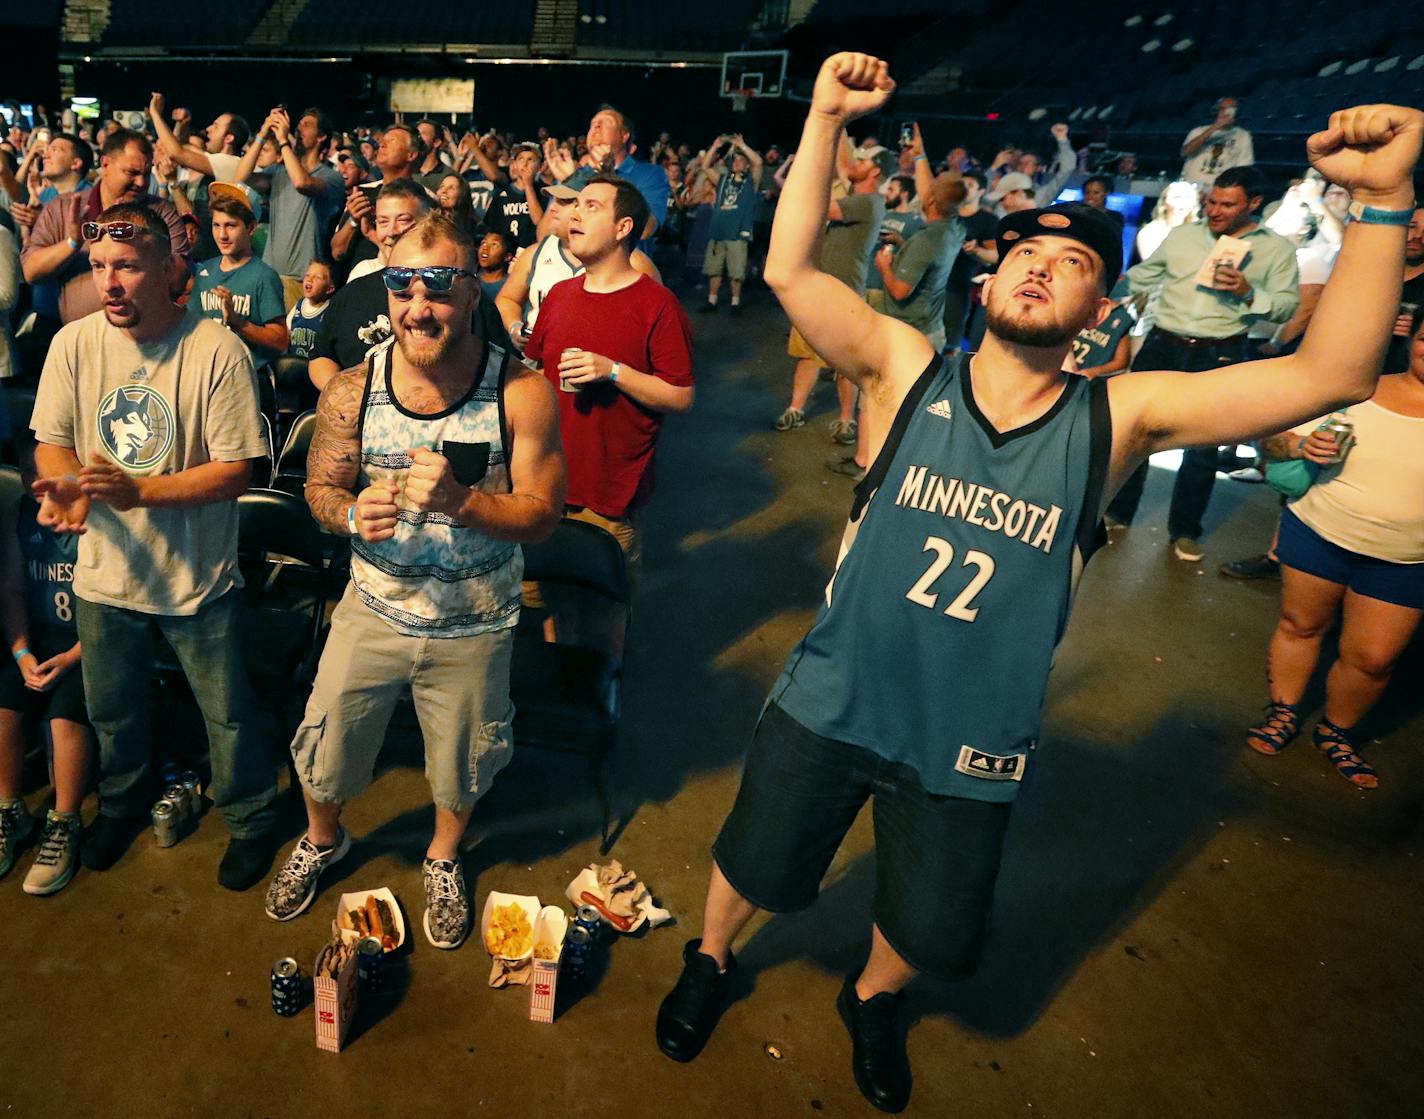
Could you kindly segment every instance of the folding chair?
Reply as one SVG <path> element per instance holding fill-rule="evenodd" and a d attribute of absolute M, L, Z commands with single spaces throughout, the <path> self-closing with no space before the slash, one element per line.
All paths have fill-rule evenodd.
<path fill-rule="evenodd" d="M 316 414 L 314 410 L 309 410 L 296 417 L 289 431 L 281 452 L 276 461 L 271 487 L 303 500 L 306 477 L 307 456 L 316 425 Z"/>
<path fill-rule="evenodd" d="M 543 595 L 576 593 L 610 609 L 616 622 L 603 648 L 541 641 L 533 632 L 516 636 L 510 684 L 516 709 L 514 732 L 517 746 L 581 754 L 589 759 L 602 815 L 601 853 L 607 854 L 621 829 L 612 829 L 613 804 L 609 770 L 619 733 L 624 648 L 631 617 L 629 588 L 623 551 L 613 536 L 597 526 L 565 518 L 546 542 L 524 545 L 525 579 L 539 582 Z"/>

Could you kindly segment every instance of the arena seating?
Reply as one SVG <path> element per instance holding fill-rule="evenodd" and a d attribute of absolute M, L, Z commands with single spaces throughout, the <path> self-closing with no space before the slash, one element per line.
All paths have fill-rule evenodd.
<path fill-rule="evenodd" d="M 658 0 L 581 0 L 579 21 L 575 29 L 578 45 L 629 49 L 715 51 L 737 50 L 744 46 L 748 25 L 762 6 L 760 0 L 727 0 L 714 4 L 669 5 Z M 606 22 L 597 22 L 601 14 Z"/>
<path fill-rule="evenodd" d="M 102 38 L 104 46 L 122 46 L 235 45 L 244 43 L 261 17 L 271 5 L 271 0 L 225 0 L 224 4 L 203 8 L 199 14 L 191 0 L 142 0 L 138 2 L 112 4 L 110 10 L 110 20 Z"/>
<path fill-rule="evenodd" d="M 535 0 L 504 0 L 498 4 L 473 3 L 462 0 L 432 0 L 413 9 L 384 0 L 310 0 L 290 29 L 289 42 L 294 45 L 332 45 L 406 43 L 456 43 L 527 44 L 531 37 Z"/>

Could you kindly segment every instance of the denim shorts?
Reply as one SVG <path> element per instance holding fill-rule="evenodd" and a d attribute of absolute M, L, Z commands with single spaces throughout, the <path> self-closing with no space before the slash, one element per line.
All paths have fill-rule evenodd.
<path fill-rule="evenodd" d="M 758 907 L 777 913 L 805 908 L 815 900 L 824 874 L 866 799 L 873 798 L 876 882 L 873 921 L 896 952 L 917 970 L 945 978 L 959 978 L 974 972 L 982 951 L 1011 805 L 928 793 L 910 767 L 883 759 L 867 749 L 818 736 L 769 703 L 753 737 L 736 801 L 712 849 L 716 864 L 736 891 Z"/>
<path fill-rule="evenodd" d="M 297 773 L 304 787 L 318 803 L 345 803 L 369 786 L 392 713 L 408 684 L 424 741 L 426 774 L 436 806 L 458 812 L 470 806 L 485 792 L 512 755 L 512 704 L 508 693 L 514 629 L 461 637 L 414 637 L 400 633 L 361 601 L 349 587 L 336 609 L 307 708 L 290 747 Z"/>
<path fill-rule="evenodd" d="M 1424 563 L 1414 564 L 1397 563 L 1365 556 L 1330 542 L 1305 523 L 1287 507 L 1282 513 L 1276 555 L 1283 565 L 1346 587 L 1362 596 L 1413 609 L 1424 609 Z"/>

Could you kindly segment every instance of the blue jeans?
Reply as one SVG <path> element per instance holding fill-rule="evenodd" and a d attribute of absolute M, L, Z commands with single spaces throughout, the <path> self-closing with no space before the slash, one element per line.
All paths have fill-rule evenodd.
<path fill-rule="evenodd" d="M 146 813 L 153 791 L 149 775 L 152 734 L 148 697 L 157 635 L 161 633 L 173 648 L 203 716 L 207 731 L 212 778 L 207 792 L 235 838 L 252 838 L 270 833 L 276 823 L 276 752 L 251 693 L 240 641 L 240 592 L 232 591 L 190 616 L 153 615 L 77 599 L 77 623 L 84 654 L 81 663 L 90 718 L 99 742 L 100 777 L 99 786 L 100 813 L 116 817 L 134 817 Z"/>

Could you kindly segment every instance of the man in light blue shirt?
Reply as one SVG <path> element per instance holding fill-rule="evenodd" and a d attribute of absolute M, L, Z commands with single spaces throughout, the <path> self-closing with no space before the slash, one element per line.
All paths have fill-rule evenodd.
<path fill-rule="evenodd" d="M 1155 324 L 1132 366 L 1134 371 L 1171 369 L 1198 372 L 1246 360 L 1248 330 L 1258 320 L 1281 323 L 1290 319 L 1299 304 L 1298 273 L 1294 246 L 1286 239 L 1258 225 L 1257 216 L 1264 197 L 1264 177 L 1255 167 L 1234 167 L 1219 175 L 1205 203 L 1206 223 L 1182 225 L 1171 231 L 1152 256 L 1129 271 L 1125 280 L 1133 297 L 1145 297 L 1158 290 Z M 1198 542 L 1215 479 L 1217 447 L 1185 450 L 1174 484 L 1168 524 L 1174 555 L 1183 562 L 1198 562 L 1204 557 Z M 1129 525 L 1139 503 L 1147 473 L 1145 462 L 1121 489 L 1107 510 L 1110 528 Z M 1239 268 L 1219 264 L 1210 286 L 1199 284 L 1196 277 L 1223 235 L 1247 242 L 1250 251 Z"/>
<path fill-rule="evenodd" d="M 666 219 L 668 196 L 666 172 L 660 166 L 635 159 L 632 153 L 634 131 L 632 121 L 620 110 L 605 104 L 594 114 L 586 137 L 589 153 L 597 167 L 580 167 L 570 176 L 563 177 L 564 184 L 578 191 L 600 170 L 610 171 L 632 182 L 643 196 L 651 211 L 652 223 L 643 232 L 641 245 L 647 250 L 646 243 Z"/>

